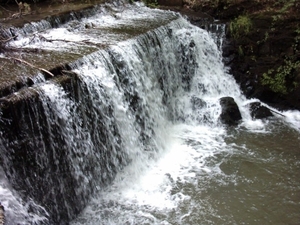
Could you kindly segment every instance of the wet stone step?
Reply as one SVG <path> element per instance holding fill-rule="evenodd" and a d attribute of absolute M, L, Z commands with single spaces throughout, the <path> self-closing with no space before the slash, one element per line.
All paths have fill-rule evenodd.
<path fill-rule="evenodd" d="M 63 12 L 60 10 L 52 10 L 58 13 L 46 18 L 21 25 L 20 21 L 15 22 L 16 26 L 9 27 L 8 22 L 5 20 L 0 30 L 0 36 L 2 40 L 11 40 L 6 43 L 5 48 L 0 55 L 0 66 L 1 70 L 0 83 L 0 99 L 20 90 L 21 88 L 28 87 L 56 76 L 61 75 L 61 70 L 69 70 L 71 64 L 101 49 L 106 48 L 120 42 L 133 38 L 146 32 L 168 23 L 178 17 L 175 13 L 159 10 L 150 18 L 146 16 L 143 10 L 147 10 L 146 7 L 135 7 L 127 3 L 120 1 L 114 1 L 111 3 L 105 3 L 92 6 L 88 5 L 74 6 L 75 10 L 70 9 Z"/>

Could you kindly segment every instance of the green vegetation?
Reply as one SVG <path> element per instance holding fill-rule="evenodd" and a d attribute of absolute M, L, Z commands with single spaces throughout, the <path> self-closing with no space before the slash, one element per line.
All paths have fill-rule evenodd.
<path fill-rule="evenodd" d="M 295 31 L 296 35 L 294 39 L 295 41 L 295 43 L 293 45 L 293 49 L 295 53 L 295 54 L 299 54 L 299 49 L 300 51 L 299 47 L 300 35 L 300 30 L 299 26 L 298 26 Z"/>
<path fill-rule="evenodd" d="M 263 73 L 261 80 L 261 84 L 265 85 L 263 86 L 268 86 L 270 89 L 276 93 L 283 94 L 283 95 L 287 94 L 292 91 L 300 85 L 295 81 L 293 81 L 295 77 L 294 74 L 293 76 L 295 70 L 300 72 L 300 62 L 297 58 L 297 54 L 299 54 L 299 48 L 298 44 L 300 39 L 300 30 L 298 26 L 295 31 L 294 44 L 292 44 L 293 52 L 294 50 L 294 55 L 284 61 L 276 70 L 274 69 L 269 69 L 267 73 Z"/>
<path fill-rule="evenodd" d="M 248 16 L 244 15 L 240 15 L 240 16 L 232 21 L 229 26 L 231 35 L 235 38 L 238 38 L 249 33 L 250 33 L 252 26 L 252 22 L 250 18 Z"/>
<path fill-rule="evenodd" d="M 298 83 L 294 82 L 293 82 L 291 86 L 288 90 L 287 83 L 288 78 L 291 78 L 293 71 L 299 67 L 300 66 L 300 62 L 293 62 L 290 60 L 285 60 L 285 64 L 278 67 L 277 70 L 271 69 L 268 70 L 268 72 L 263 74 L 261 81 L 262 85 L 268 86 L 273 92 L 281 94 L 287 94 L 292 91 L 298 86 Z"/>
<path fill-rule="evenodd" d="M 158 5 L 158 4 L 157 0 L 143 0 L 143 1 L 148 7 L 152 8 L 156 8 Z"/>
<path fill-rule="evenodd" d="M 298 0 L 251 0 L 252 4 L 253 5 L 257 4 L 259 8 L 257 8 L 257 11 L 261 10 L 266 11 L 276 11 L 279 13 L 287 13 L 294 8 L 299 7 L 300 3 L 300 1 Z M 196 0 L 183 0 L 184 4 L 189 6 L 190 8 L 195 9 L 201 9 L 202 7 L 217 8 L 220 10 L 225 10 L 229 8 L 231 6 L 244 4 L 242 3 L 251 2 L 248 0 Z"/>
<path fill-rule="evenodd" d="M 289 11 L 292 6 L 293 8 L 296 4 L 296 0 L 280 0 L 282 1 L 278 1 L 283 3 L 283 6 L 280 11 L 281 13 L 285 13 Z"/>
<path fill-rule="evenodd" d="M 156 0 L 142 0 L 143 3 L 147 6 L 151 8 L 155 8 L 158 7 L 158 1 Z M 129 0 L 129 3 L 133 3 L 134 2 L 139 0 Z"/>
<path fill-rule="evenodd" d="M 242 47 L 243 46 L 239 45 L 238 50 L 238 54 L 240 57 L 244 56 L 244 52 Z"/>

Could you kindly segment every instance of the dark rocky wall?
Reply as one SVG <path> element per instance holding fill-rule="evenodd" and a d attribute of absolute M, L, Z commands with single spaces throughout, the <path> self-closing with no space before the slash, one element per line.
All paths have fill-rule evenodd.
<path fill-rule="evenodd" d="M 183 6 L 183 0 L 158 0 L 158 4 L 160 5 L 169 6 Z"/>
<path fill-rule="evenodd" d="M 239 83 L 245 95 L 249 98 L 257 98 L 279 109 L 295 109 L 300 110 L 300 46 L 298 43 L 300 39 L 299 29 L 300 15 L 299 6 L 291 6 L 290 11 L 283 12 L 283 5 L 266 12 L 268 6 L 267 3 L 260 3 L 253 1 L 245 1 L 240 4 L 232 5 L 226 10 L 220 11 L 218 16 L 228 21 L 228 31 L 227 35 L 228 41 L 224 51 L 225 57 L 229 58 L 228 64 L 231 68 L 231 72 Z M 230 22 L 241 15 L 247 15 L 251 22 L 251 27 L 249 33 L 242 33 L 238 36 L 234 37 L 231 32 L 230 27 Z M 267 84 L 264 81 L 264 74 L 268 74 L 270 79 Z M 267 73 L 273 70 L 272 74 Z"/>
<path fill-rule="evenodd" d="M 230 72 L 235 78 L 240 85 L 243 92 L 249 98 L 257 98 L 278 109 L 295 109 L 300 110 L 300 33 L 299 29 L 300 19 L 300 1 L 275 1 L 271 0 L 267 1 L 251 1 L 243 0 L 237 1 L 221 0 L 214 4 L 209 1 L 198 1 L 191 4 L 191 1 L 184 0 L 184 8 L 178 10 L 189 17 L 191 21 L 202 21 L 206 20 L 211 21 L 211 18 L 219 19 L 219 22 L 227 24 L 227 39 L 225 43 L 223 52 L 225 64 L 231 68 Z M 249 32 L 245 32 L 241 23 L 238 34 L 232 32 L 231 25 L 240 15 L 249 18 L 251 22 Z M 263 82 L 264 74 L 273 71 L 267 84 Z"/>
<path fill-rule="evenodd" d="M 300 17 L 273 21 L 276 15 L 270 14 L 264 14 L 262 15 L 251 15 L 252 26 L 251 31 L 247 34 L 242 35 L 238 37 L 233 37 L 228 29 L 228 44 L 224 50 L 224 56 L 229 58 L 228 64 L 231 68 L 231 72 L 239 83 L 245 95 L 250 98 L 257 98 L 279 109 L 295 109 L 300 110 L 300 47 L 298 43 L 300 36 L 297 32 L 297 25 L 300 21 Z M 264 74 L 268 74 L 270 78 L 268 84 L 264 83 Z M 271 75 L 269 71 L 273 71 Z"/>
<path fill-rule="evenodd" d="M 67 155 L 68 153 L 64 146 L 68 146 L 61 136 L 52 137 L 51 133 L 61 133 L 61 127 L 56 124 L 49 124 L 49 120 L 44 110 L 42 102 L 39 98 L 39 93 L 32 91 L 23 91 L 21 97 L 2 102 L 1 107 L 2 118 L 0 126 L 1 126 L 4 147 L 0 148 L 2 165 L 13 187 L 20 193 L 28 198 L 31 198 L 40 204 L 45 206 L 46 210 L 51 214 L 50 220 L 50 224 L 60 222 L 60 224 L 66 224 L 70 217 L 77 214 L 84 204 L 83 198 L 74 191 L 75 181 L 70 170 L 70 166 Z M 55 149 L 54 145 L 62 147 Z M 61 190 L 62 187 L 67 188 L 67 190 Z M 70 209 L 67 205 L 74 205 Z"/>
<path fill-rule="evenodd" d="M 113 114 L 111 107 L 104 103 L 94 112 L 91 98 L 84 84 L 74 75 L 54 78 L 64 89 L 71 99 L 81 103 L 76 109 L 76 113 L 82 121 L 81 128 L 90 132 L 91 141 L 86 144 L 85 137 L 81 137 L 82 133 L 78 132 L 76 137 L 72 137 L 75 144 L 71 143 L 66 128 L 68 121 L 56 115 L 55 108 L 51 103 L 44 99 L 36 89 L 25 88 L 19 91 L 18 95 L 13 94 L 0 101 L 1 118 L 0 123 L 1 132 L 0 153 L 0 162 L 10 183 L 26 202 L 31 199 L 45 208 L 48 214 L 42 211 L 36 212 L 32 209 L 34 213 L 40 214 L 49 219 L 49 224 L 66 224 L 82 210 L 89 198 L 100 186 L 108 184 L 114 177 L 118 168 L 127 163 L 126 156 L 122 153 L 118 130 L 113 120 L 107 121 L 108 116 Z M 78 121 L 74 119 L 74 127 L 79 126 Z"/>
<path fill-rule="evenodd" d="M 54 158 L 55 153 L 51 147 L 50 135 L 46 133 L 50 126 L 45 123 L 45 116 L 42 109 L 41 102 L 39 102 L 38 98 L 31 98 L 13 103 L 9 102 L 2 111 L 4 121 L 2 122 L 3 136 L 5 148 L 1 148 L 1 152 L 4 170 L 13 187 L 19 192 L 29 197 L 42 204 L 44 203 L 49 211 L 52 211 L 51 208 L 56 207 L 61 208 L 64 203 L 56 201 L 56 196 L 53 196 L 52 187 L 59 187 L 58 175 L 63 171 L 64 174 L 69 174 L 68 169 L 63 167 L 68 166 L 63 157 Z M 57 176 L 53 175 L 49 177 L 49 170 L 57 171 Z M 51 204 L 42 201 L 51 198 L 53 203 Z M 42 158 L 45 153 L 47 154 L 47 160 L 43 162 Z M 61 150 L 58 155 L 62 156 L 65 152 Z M 42 181 L 42 177 L 46 177 L 47 183 Z M 27 124 L 30 121 L 38 121 L 37 123 Z M 62 215 L 57 215 L 57 219 L 61 220 Z M 11 123 L 5 123 L 5 121 L 14 121 Z M 28 106 L 34 104 L 34 108 Z M 59 199 L 64 200 L 61 195 Z M 38 123 L 42 126 L 37 126 Z M 4 127 L 8 128 L 5 131 Z M 62 167 L 59 166 L 60 163 Z M 27 179 L 22 179 L 23 177 Z"/>

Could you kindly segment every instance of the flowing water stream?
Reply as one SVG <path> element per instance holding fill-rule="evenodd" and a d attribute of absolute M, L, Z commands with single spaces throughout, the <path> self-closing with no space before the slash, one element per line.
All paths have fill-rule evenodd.
<path fill-rule="evenodd" d="M 38 94 L 46 121 L 37 136 L 40 144 L 39 166 L 43 169 L 50 159 L 45 150 L 58 154 L 60 148 L 66 153 L 63 160 L 72 178 L 72 184 L 65 181 L 60 169 L 55 166 L 60 187 L 54 190 L 61 192 L 63 209 L 67 211 L 72 225 L 170 224 L 176 225 L 237 224 L 300 225 L 300 111 L 287 111 L 265 120 L 255 120 L 250 117 L 248 103 L 258 100 L 247 100 L 222 62 L 222 55 L 216 43 L 222 43 L 220 36 L 206 31 L 192 25 L 183 18 L 172 13 L 148 9 L 140 5 L 125 7 L 115 15 L 99 15 L 77 22 L 74 31 L 69 23 L 56 29 L 45 30 L 43 36 L 49 38 L 65 36 L 77 41 L 89 39 L 90 43 L 106 42 L 108 46 L 69 64 L 78 81 L 71 91 L 54 80 L 38 82 L 30 89 Z M 0 185 L 0 200 L 6 209 L 8 224 L 49 224 L 49 215 L 46 206 L 33 199 L 20 200 L 20 195 L 13 190 L 5 176 L 1 170 Z M 100 28 L 117 24 L 135 26 L 141 19 L 162 16 L 170 22 L 133 38 L 122 39 L 105 36 L 98 37 L 93 33 L 82 33 L 83 23 Z M 221 110 L 219 98 L 230 95 L 237 102 L 243 118 L 238 127 L 227 128 L 218 121 Z M 36 48 L 58 48 L 55 43 L 40 40 L 33 42 L 31 37 L 26 37 L 14 44 Z M 71 210 L 74 204 L 82 198 L 84 208 L 79 215 Z M 64 43 L 67 50 L 78 48 L 78 43 Z M 57 162 L 58 167 L 63 167 L 58 155 L 51 155 Z M 43 141 L 45 126 L 50 142 Z M 73 201 L 68 198 L 73 194 L 80 197 Z M 6 140 L 2 138 L 0 145 L 4 148 Z M 36 108 L 34 113 L 42 113 Z"/>

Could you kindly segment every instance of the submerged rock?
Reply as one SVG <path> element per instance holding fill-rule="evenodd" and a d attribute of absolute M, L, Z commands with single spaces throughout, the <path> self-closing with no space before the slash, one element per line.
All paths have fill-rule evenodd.
<path fill-rule="evenodd" d="M 234 126 L 238 124 L 241 119 L 242 119 L 240 111 L 236 103 L 232 97 L 224 97 L 220 99 L 220 105 L 221 103 L 222 111 L 220 117 L 219 117 L 221 122 L 226 125 L 230 126 Z"/>
<path fill-rule="evenodd" d="M 195 96 L 194 95 L 191 99 L 192 109 L 195 110 L 200 109 L 204 107 L 206 107 L 206 105 L 207 105 L 205 101 Z"/>
<path fill-rule="evenodd" d="M 273 115 L 270 109 L 264 106 L 259 102 L 252 102 L 254 103 L 250 103 L 251 118 L 252 117 L 254 119 L 262 119 L 267 118 L 273 116 Z"/>

